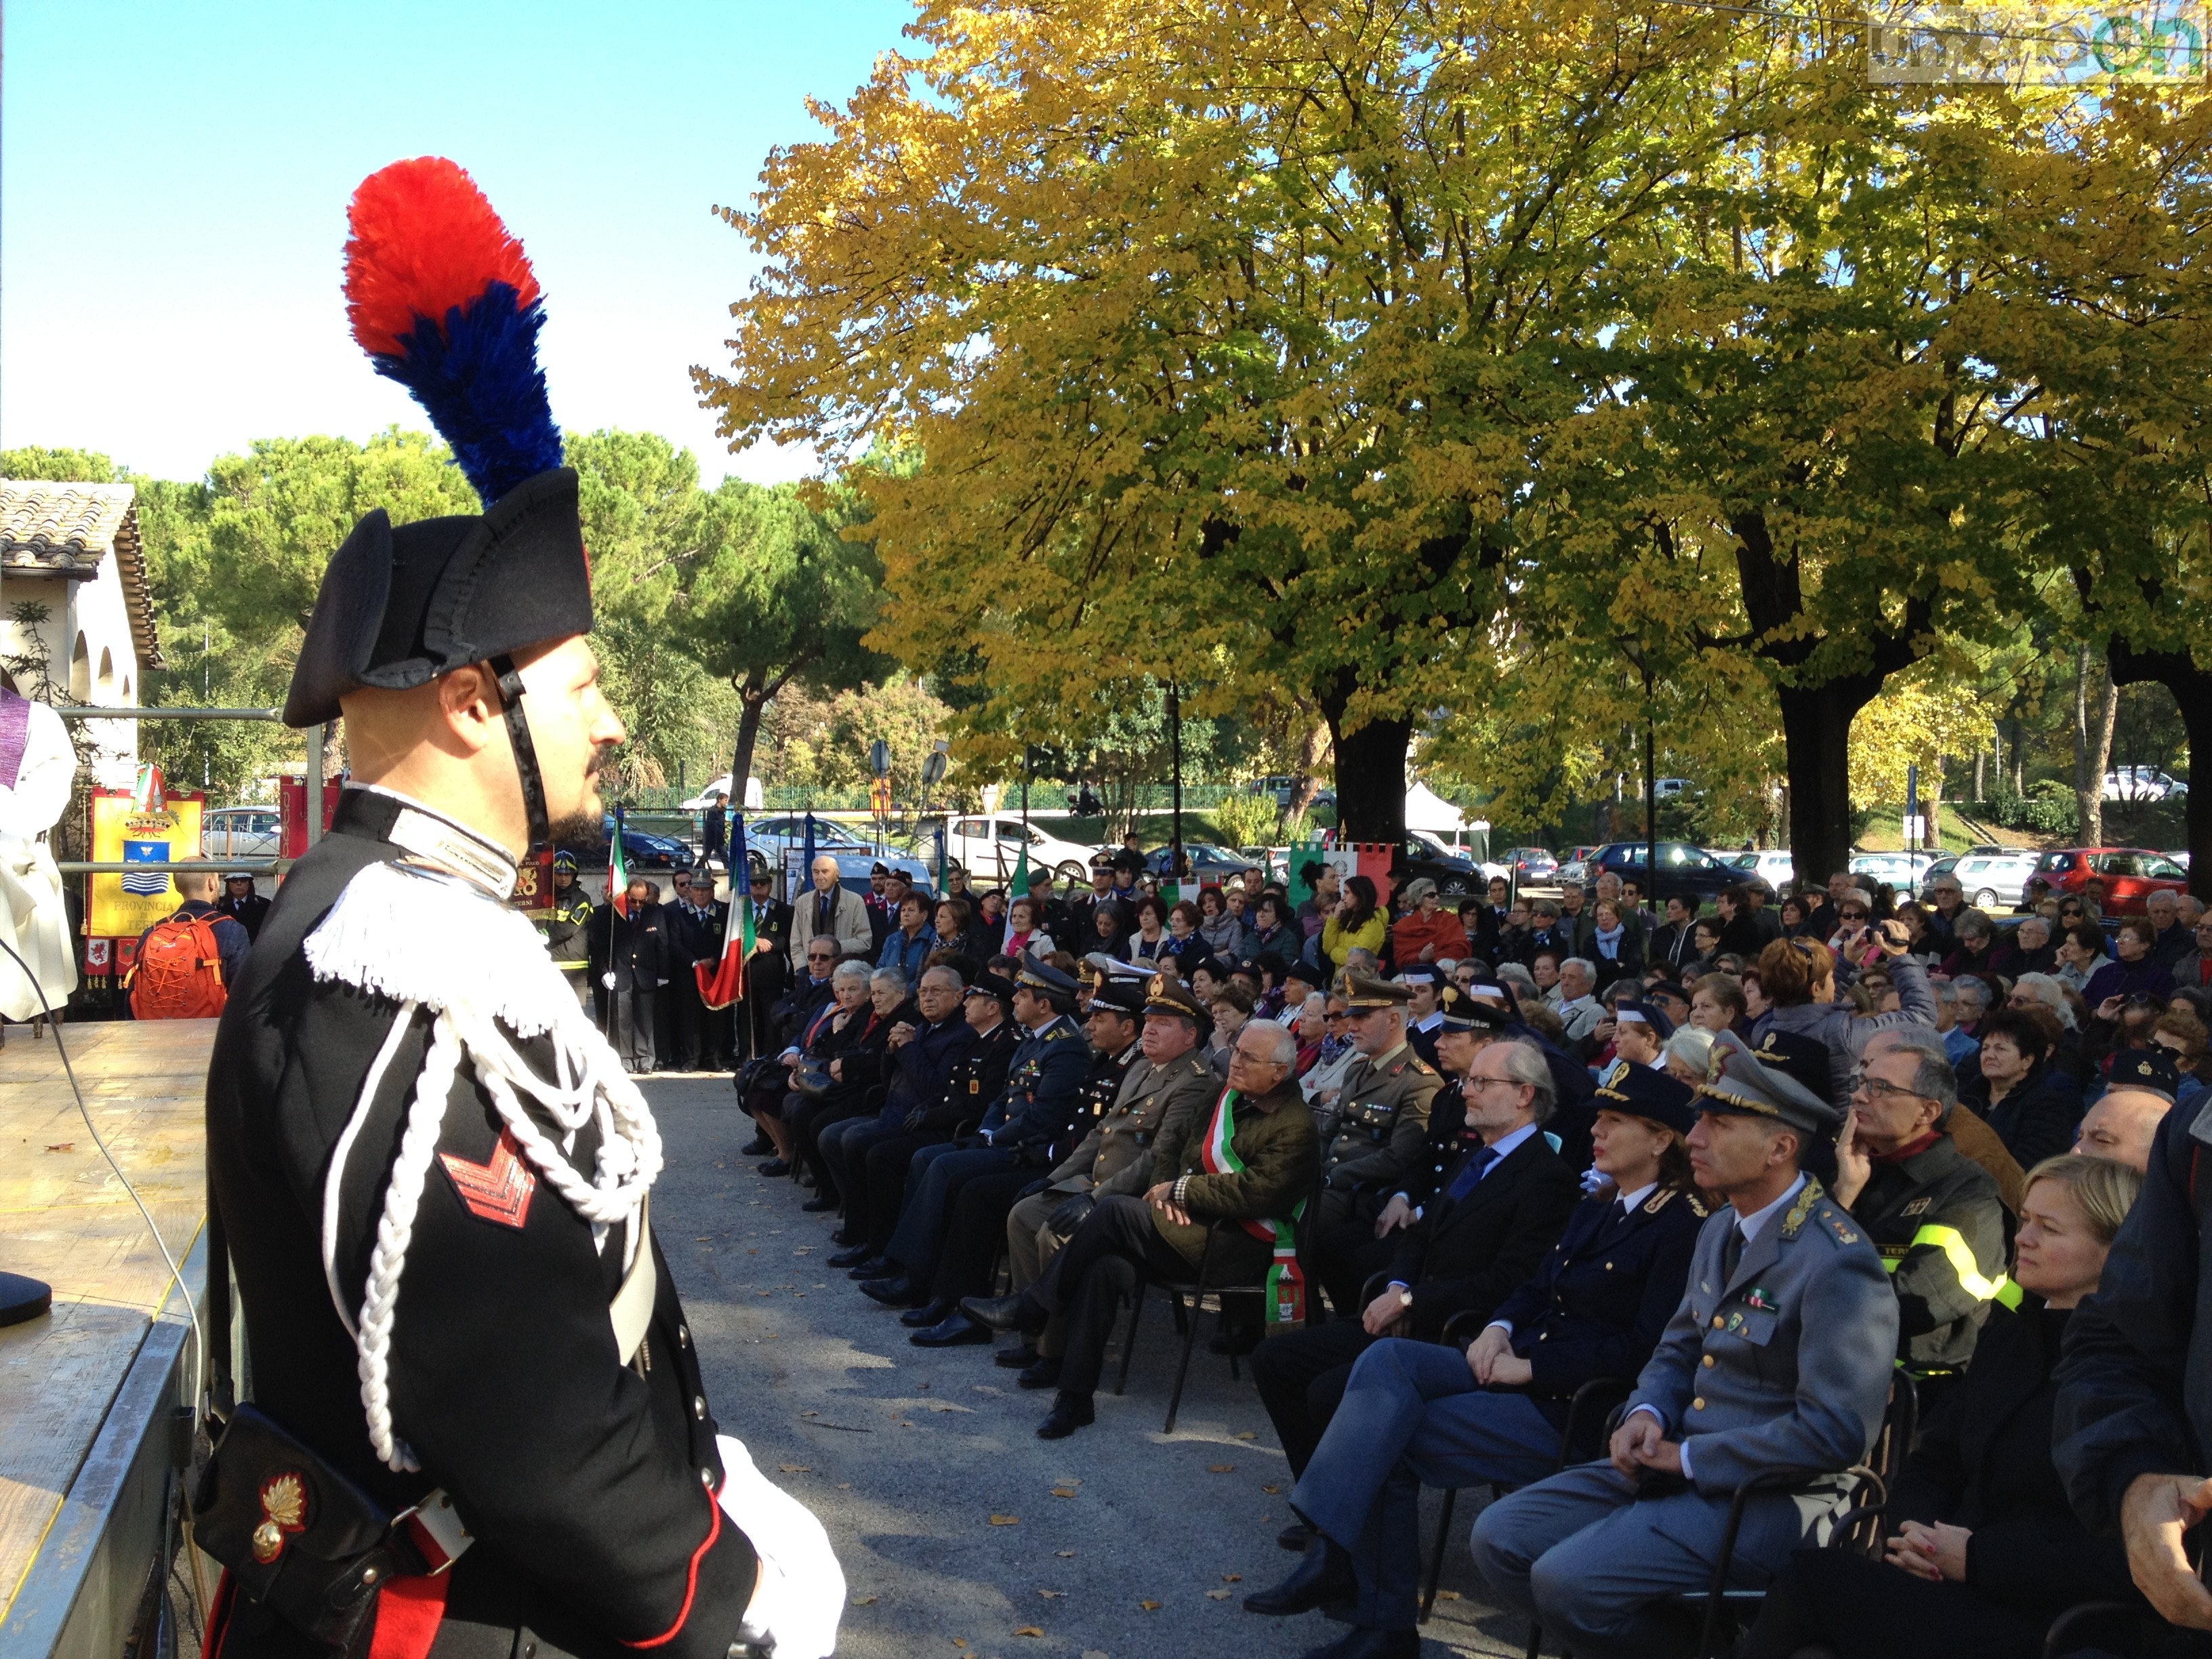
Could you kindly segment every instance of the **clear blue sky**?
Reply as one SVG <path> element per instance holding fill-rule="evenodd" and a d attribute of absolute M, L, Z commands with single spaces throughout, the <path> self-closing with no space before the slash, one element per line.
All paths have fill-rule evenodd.
<path fill-rule="evenodd" d="M 256 437 L 330 432 L 362 438 L 391 423 L 426 424 L 402 390 L 374 375 L 347 334 L 338 284 L 346 202 L 361 177 L 399 156 L 442 153 L 468 167 L 528 249 L 548 299 L 543 349 L 556 417 L 572 431 L 611 426 L 655 430 L 696 451 L 706 476 L 780 479 L 808 470 L 800 453 L 726 454 L 690 387 L 690 365 L 726 366 L 727 309 L 756 266 L 741 235 L 710 216 L 713 204 L 747 202 L 770 148 L 817 137 L 805 99 L 844 100 L 913 14 L 908 0 L 657 0 L 647 5 L 332 0 L 17 0 L 5 7 L 4 88 L 0 94 L 0 442 L 97 448 L 143 473 L 183 479 Z"/>

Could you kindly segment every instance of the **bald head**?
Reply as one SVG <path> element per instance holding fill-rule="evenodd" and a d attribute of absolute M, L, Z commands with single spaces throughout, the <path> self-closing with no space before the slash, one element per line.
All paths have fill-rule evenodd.
<path fill-rule="evenodd" d="M 815 886 L 818 891 L 826 893 L 838 882 L 840 872 L 836 857 L 823 853 L 816 856 L 811 866 L 811 874 Z"/>
<path fill-rule="evenodd" d="M 2074 1152 L 2111 1158 L 2146 1173 L 2152 1144 L 2160 1123 L 2174 1103 L 2162 1095 L 2146 1091 L 2125 1087 L 2109 1090 L 2084 1114 Z"/>
<path fill-rule="evenodd" d="M 175 874 L 172 879 L 182 899 L 187 902 L 215 902 L 220 896 L 220 882 L 216 873 L 210 872 L 187 872 Z"/>

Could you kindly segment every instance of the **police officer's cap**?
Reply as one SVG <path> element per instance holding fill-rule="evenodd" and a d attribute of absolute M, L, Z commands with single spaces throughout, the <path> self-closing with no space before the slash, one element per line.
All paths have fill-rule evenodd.
<path fill-rule="evenodd" d="M 1511 1020 L 1504 1008 L 1475 1000 L 1455 987 L 1446 987 L 1440 995 L 1439 1010 L 1443 1030 L 1501 1034 Z"/>
<path fill-rule="evenodd" d="M 2163 1048 L 2154 1046 L 2148 1049 L 2123 1051 L 2112 1063 L 2108 1086 L 2114 1089 L 2124 1088 L 2160 1094 L 2171 1100 L 2178 1096 L 2180 1075 L 2169 1053 Z"/>
<path fill-rule="evenodd" d="M 1662 1043 L 1673 1036 L 1674 1028 L 1670 1018 L 1656 1006 L 1649 1002 L 1624 1002 L 1616 1008 L 1614 1015 L 1616 1024 L 1638 1024 L 1648 1027 L 1656 1040 Z"/>
<path fill-rule="evenodd" d="M 1147 994 L 1144 986 L 1128 980 L 1116 980 L 1098 984 L 1093 990 L 1090 1004 L 1090 1012 L 1110 1011 L 1140 1021 L 1148 1007 Z"/>
<path fill-rule="evenodd" d="M 1048 963 L 1030 957 L 1024 959 L 1015 980 L 1016 988 L 1025 988 L 1046 997 L 1060 1006 L 1073 1006 L 1080 988 L 1073 978 Z"/>
<path fill-rule="evenodd" d="M 965 987 L 964 997 L 991 997 L 1000 1002 L 1002 1006 L 1010 1004 L 1015 988 L 1012 982 L 999 974 L 985 972 L 979 975 Z"/>
<path fill-rule="evenodd" d="M 553 861 L 553 867 L 556 872 L 565 872 L 574 874 L 579 869 L 579 861 L 572 852 L 564 849 L 556 852 Z"/>
<path fill-rule="evenodd" d="M 1085 956 L 1079 967 L 1086 983 L 1098 984 L 1118 979 L 1127 979 L 1140 983 L 1151 978 L 1154 971 L 1149 964 L 1133 964 L 1103 951 L 1094 951 Z"/>
<path fill-rule="evenodd" d="M 1783 1069 L 1762 1063 L 1734 1032 L 1717 1033 L 1712 1046 L 1708 1079 L 1697 1091 L 1696 1107 L 1700 1112 L 1758 1116 L 1778 1121 L 1806 1134 L 1824 1133 L 1837 1127 L 1843 1115 L 1823 1095 L 1816 1094 Z"/>
<path fill-rule="evenodd" d="M 251 883 L 255 879 L 251 872 L 238 871 L 227 873 L 223 878 L 226 883 L 242 881 Z"/>
<path fill-rule="evenodd" d="M 1411 988 L 1353 970 L 1347 970 L 1345 975 L 1345 1000 L 1348 1008 L 1357 1010 L 1404 1009 L 1412 1000 Z"/>
<path fill-rule="evenodd" d="M 891 873 L 888 866 L 881 861 L 872 863 L 870 873 L 872 878 L 878 876 L 887 877 Z"/>
<path fill-rule="evenodd" d="M 1146 1014 L 1170 1015 L 1184 1018 L 1202 1029 L 1208 1024 L 1208 1013 L 1188 988 L 1172 974 L 1157 973 L 1146 985 L 1144 1008 Z"/>
<path fill-rule="evenodd" d="M 1596 1089 L 1593 1103 L 1596 1110 L 1610 1110 L 1645 1118 L 1686 1136 L 1693 1126 L 1698 1108 L 1693 1090 L 1664 1071 L 1645 1066 L 1632 1065 L 1620 1068 L 1617 1077 Z"/>
<path fill-rule="evenodd" d="M 1830 1054 L 1825 1042 L 1808 1035 L 1770 1027 L 1762 1036 L 1754 1054 L 1765 1066 L 1785 1073 L 1810 1092 L 1824 1099 L 1829 1098 L 1833 1086 Z"/>
<path fill-rule="evenodd" d="M 1397 976 L 1399 981 L 1408 986 L 1441 983 L 1443 978 L 1442 971 L 1433 964 L 1415 963 L 1408 965 L 1401 969 Z"/>

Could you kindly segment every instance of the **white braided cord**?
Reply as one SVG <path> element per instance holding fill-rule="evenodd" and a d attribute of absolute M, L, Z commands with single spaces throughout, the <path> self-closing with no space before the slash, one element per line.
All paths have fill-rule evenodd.
<path fill-rule="evenodd" d="M 372 865 L 358 874 L 307 946 L 317 977 L 343 980 L 437 1013 L 378 1224 L 356 1333 L 357 1367 L 370 1441 L 380 1459 L 398 1472 L 419 1468 L 412 1449 L 395 1433 L 390 1402 L 389 1360 L 400 1283 L 420 1202 L 453 1086 L 466 1060 L 531 1166 L 592 1226 L 597 1249 L 613 1224 L 626 1223 L 625 1269 L 641 1247 L 639 1208 L 663 1165 L 662 1143 L 648 1104 L 610 1044 L 586 1017 L 527 921 L 467 884 L 391 865 Z M 492 960 L 473 954 L 465 981 L 454 974 L 453 952 L 436 959 L 421 951 L 426 937 L 451 938 L 455 898 L 468 898 L 480 908 Z M 587 1182 L 524 1102 L 526 1094 L 569 1143 L 587 1122 L 599 1132 L 593 1176 Z M 541 1078 L 516 1050 L 507 1027 L 550 1036 L 556 1077 Z"/>

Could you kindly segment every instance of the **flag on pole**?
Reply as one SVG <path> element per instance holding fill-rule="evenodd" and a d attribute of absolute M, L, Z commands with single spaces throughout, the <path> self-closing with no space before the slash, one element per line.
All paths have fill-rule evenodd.
<path fill-rule="evenodd" d="M 1029 872 L 1028 848 L 1024 842 L 1020 850 L 1017 865 L 1007 893 L 1009 905 L 1013 898 L 1028 896 Z"/>
<path fill-rule="evenodd" d="M 741 814 L 732 816 L 727 861 L 731 896 L 721 953 L 718 963 L 695 964 L 694 969 L 702 1002 L 710 1009 L 719 1011 L 743 1000 L 744 968 L 756 951 L 757 923 L 750 893 L 750 869 Z"/>
<path fill-rule="evenodd" d="M 609 902 L 617 914 L 627 920 L 629 916 L 627 887 L 629 884 L 623 843 L 623 808 L 618 804 L 614 810 L 614 829 L 611 837 L 607 894 Z"/>
<path fill-rule="evenodd" d="M 803 862 L 793 884 L 794 896 L 807 891 L 811 879 L 812 867 L 816 856 L 815 821 L 813 814 L 809 811 L 804 817 Z"/>
<path fill-rule="evenodd" d="M 936 872 L 935 879 L 937 894 L 941 896 L 946 891 L 947 855 L 945 830 L 940 824 L 935 830 Z"/>

